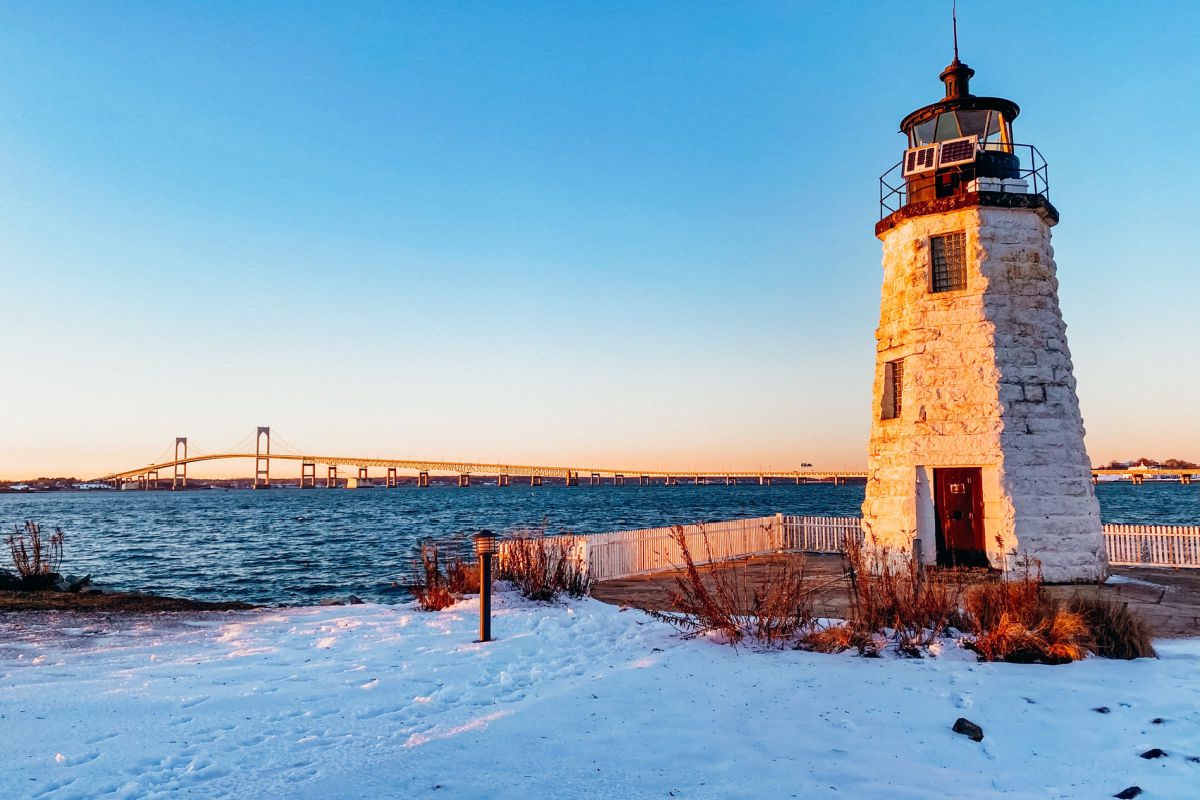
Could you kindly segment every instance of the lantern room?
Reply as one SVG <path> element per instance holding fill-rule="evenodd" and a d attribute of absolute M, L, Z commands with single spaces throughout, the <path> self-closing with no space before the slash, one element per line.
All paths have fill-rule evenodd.
<path fill-rule="evenodd" d="M 1027 204 L 1033 195 L 1041 198 L 1031 202 L 1049 207 L 1045 162 L 1033 146 L 1015 142 L 1012 124 L 1021 111 L 1016 103 L 1005 98 L 973 95 L 969 85 L 976 72 L 956 56 L 939 76 L 945 87 L 943 98 L 910 113 L 900 123 L 900 131 L 907 139 L 902 161 L 881 178 L 881 218 L 905 209 L 905 216 L 922 213 L 921 204 L 968 194 L 979 201 L 979 194 L 1010 196 L 1004 198 L 984 197 L 983 204 Z M 1026 196 L 1024 200 L 1016 200 L 1014 196 Z"/>

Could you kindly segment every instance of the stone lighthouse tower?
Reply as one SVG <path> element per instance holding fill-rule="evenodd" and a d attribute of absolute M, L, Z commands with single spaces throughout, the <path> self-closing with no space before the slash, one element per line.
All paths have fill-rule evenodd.
<path fill-rule="evenodd" d="M 1061 310 L 1050 234 L 1060 215 L 1050 202 L 1045 162 L 1034 146 L 1015 143 L 1012 127 L 1020 108 L 1007 99 L 971 95 L 972 69 L 958 59 L 956 43 L 954 60 L 941 74 L 946 96 L 909 114 L 900 124 L 908 143 L 901 163 L 881 179 L 882 210 L 875 234 L 883 243 L 883 279 L 864 517 L 865 531 L 894 552 L 916 552 L 925 563 L 1003 568 L 1017 555 L 1038 558 L 1048 582 L 1095 580 L 1106 572 L 1105 550 Z"/>

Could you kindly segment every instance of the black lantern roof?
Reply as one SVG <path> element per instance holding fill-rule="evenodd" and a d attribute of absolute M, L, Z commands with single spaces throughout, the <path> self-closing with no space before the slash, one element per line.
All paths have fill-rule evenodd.
<path fill-rule="evenodd" d="M 953 62 L 944 69 L 939 76 L 946 86 L 945 97 L 937 102 L 923 107 L 907 115 L 900 123 L 900 130 L 907 134 L 919 124 L 935 118 L 948 111 L 968 110 L 997 111 L 1010 123 L 1018 116 L 1020 109 L 1016 103 L 1007 99 L 996 97 L 983 97 L 972 95 L 969 90 L 969 80 L 976 72 L 966 64 L 959 61 L 956 53 Z"/>

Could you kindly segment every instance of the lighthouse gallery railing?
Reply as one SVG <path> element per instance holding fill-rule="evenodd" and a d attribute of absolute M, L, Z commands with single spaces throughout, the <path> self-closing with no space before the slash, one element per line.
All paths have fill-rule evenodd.
<path fill-rule="evenodd" d="M 1019 194 L 1040 195 L 1049 200 L 1048 166 L 1045 159 L 1035 146 L 1028 144 L 989 142 L 980 144 L 980 150 L 1004 152 L 1017 156 L 1020 162 L 1016 178 L 1026 182 L 1028 188 Z M 879 180 L 880 204 L 880 219 L 885 218 L 906 205 L 908 201 L 907 182 L 902 173 L 903 159 L 882 174 Z M 990 190 L 1005 194 L 1008 190 L 1002 185 Z"/>

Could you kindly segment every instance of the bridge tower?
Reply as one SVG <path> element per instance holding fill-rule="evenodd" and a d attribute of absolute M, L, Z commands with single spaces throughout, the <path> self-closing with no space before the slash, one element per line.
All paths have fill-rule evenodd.
<path fill-rule="evenodd" d="M 176 437 L 175 444 L 175 456 L 174 473 L 172 483 L 172 490 L 182 489 L 186 489 L 187 483 L 187 478 L 186 474 L 187 468 L 187 437 Z M 182 447 L 182 457 L 180 452 Z"/>
<path fill-rule="evenodd" d="M 253 489 L 269 488 L 270 484 L 269 468 L 270 460 L 270 428 L 265 426 L 258 426 L 256 436 L 256 456 L 255 471 Z"/>
<path fill-rule="evenodd" d="M 958 59 L 956 40 L 954 60 L 941 74 L 946 96 L 909 114 L 899 125 L 908 142 L 897 174 L 887 173 L 881 181 L 885 200 L 874 232 L 883 244 L 883 276 L 865 500 L 863 504 L 864 530 L 893 552 L 918 552 L 926 563 L 999 568 L 1013 567 L 1014 554 L 1035 556 L 1047 581 L 1094 581 L 1106 572 L 1105 552 L 1061 308 L 1050 234 L 1060 215 L 1048 198 L 1046 164 L 1034 146 L 1015 143 L 1011 126 L 1020 109 L 1009 99 L 971 95 L 968 84 L 975 71 Z"/>

